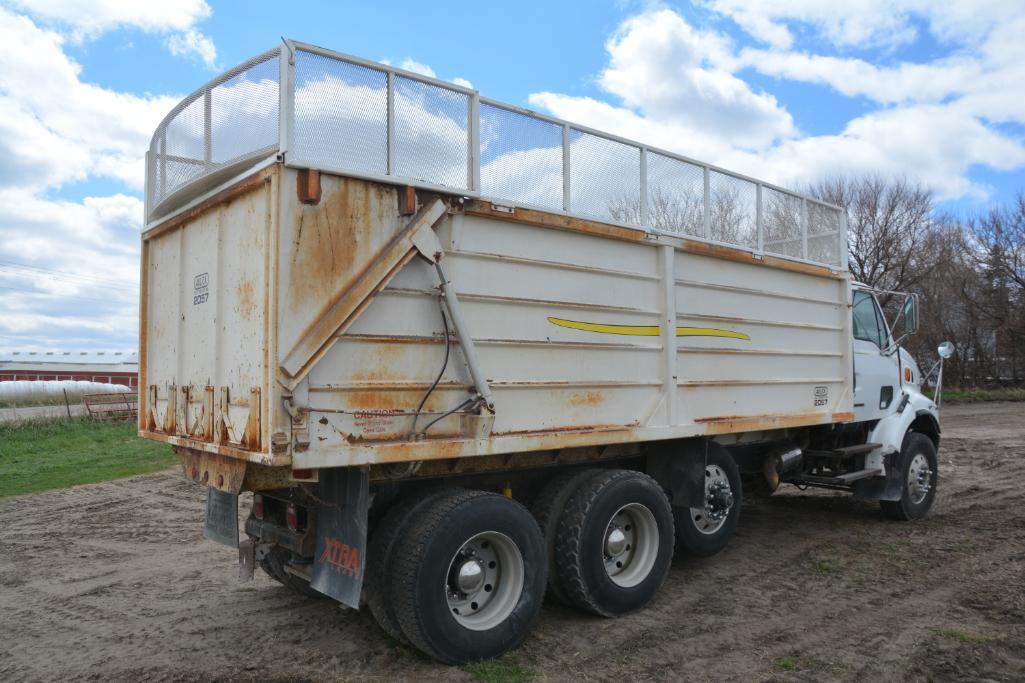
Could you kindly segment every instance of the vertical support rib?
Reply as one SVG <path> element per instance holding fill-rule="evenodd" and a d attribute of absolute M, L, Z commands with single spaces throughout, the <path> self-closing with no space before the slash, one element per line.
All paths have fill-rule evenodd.
<path fill-rule="evenodd" d="M 386 134 L 387 162 L 386 175 L 395 175 L 395 118 L 394 73 L 390 71 L 387 74 L 387 111 Z"/>
<path fill-rule="evenodd" d="M 841 212 L 841 219 L 839 241 L 839 252 L 840 266 L 844 271 L 848 268 L 849 249 L 848 244 L 848 215 L 846 209 L 842 207 Z"/>
<path fill-rule="evenodd" d="M 468 173 L 467 177 L 468 189 L 476 192 L 480 192 L 480 155 L 479 94 L 475 92 L 469 99 L 468 110 Z"/>
<path fill-rule="evenodd" d="M 212 165 L 212 94 L 210 89 L 206 89 L 204 94 L 204 164 L 208 172 Z"/>
<path fill-rule="evenodd" d="M 801 225 L 802 247 L 802 254 L 801 258 L 807 260 L 808 258 L 808 243 L 809 221 L 808 203 L 806 199 L 802 198 L 801 203 Z"/>
<path fill-rule="evenodd" d="M 711 236 L 711 209 L 710 186 L 710 174 L 709 169 L 706 165 L 703 169 L 703 190 L 704 198 L 703 202 L 704 206 L 703 223 L 703 237 L 707 239 Z"/>
<path fill-rule="evenodd" d="M 568 124 L 563 124 L 562 137 L 563 169 L 563 210 L 567 212 L 571 212 L 571 200 L 570 165 L 571 161 L 570 156 L 570 128 Z"/>
<path fill-rule="evenodd" d="M 159 185 L 160 191 L 159 195 L 161 201 L 166 195 L 167 176 L 166 169 L 166 127 L 161 132 L 159 143 L 159 154 L 160 180 Z M 154 201 L 154 204 L 159 203 Z"/>
<path fill-rule="evenodd" d="M 756 186 L 756 223 L 757 245 L 757 250 L 761 253 L 764 249 L 764 221 L 763 198 L 763 190 L 762 186 L 759 182 Z"/>
<path fill-rule="evenodd" d="M 670 245 L 660 245 L 658 249 L 659 266 L 662 288 L 662 305 L 661 334 L 663 358 L 663 379 L 666 395 L 667 425 L 672 426 L 678 424 L 677 369 L 677 342 L 676 329 L 677 323 L 675 293 L 675 248 Z"/>
<path fill-rule="evenodd" d="M 289 41 L 283 41 L 279 57 L 279 119 L 278 123 L 279 133 L 279 151 L 280 155 L 286 155 L 292 150 L 294 143 L 294 87 L 295 81 L 294 72 L 295 68 L 294 47 Z"/>
<path fill-rule="evenodd" d="M 649 215 L 647 184 L 647 149 L 641 146 L 640 151 L 640 211 L 639 219 L 641 227 L 648 229 Z"/>

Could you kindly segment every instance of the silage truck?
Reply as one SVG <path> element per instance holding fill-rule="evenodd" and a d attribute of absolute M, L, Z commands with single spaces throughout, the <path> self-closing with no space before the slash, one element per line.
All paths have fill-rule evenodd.
<path fill-rule="evenodd" d="M 446 663 L 496 656 L 522 643 L 546 596 L 608 618 L 642 609 L 660 590 L 675 550 L 705 557 L 723 549 L 737 527 L 743 487 L 773 490 L 782 483 L 842 490 L 879 503 L 885 516 L 908 521 L 926 515 L 937 492 L 938 408 L 921 390 L 922 372 L 900 344 L 917 320 L 915 297 L 875 291 L 851 281 L 846 264 L 846 216 L 836 206 L 669 152 L 481 97 L 476 90 L 289 40 L 204 85 L 176 106 L 156 130 L 147 155 L 146 224 L 142 239 L 139 433 L 174 447 L 186 477 L 207 488 L 204 535 L 238 549 L 242 576 L 250 578 L 256 566 L 290 589 L 369 609 L 386 633 Z M 891 329 L 878 303 L 881 295 L 897 303 L 900 330 Z M 249 515 L 239 530 L 239 495 L 252 491 Z"/>

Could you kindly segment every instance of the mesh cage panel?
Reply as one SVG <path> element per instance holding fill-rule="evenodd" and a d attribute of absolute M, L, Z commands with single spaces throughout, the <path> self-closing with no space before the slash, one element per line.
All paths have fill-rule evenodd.
<path fill-rule="evenodd" d="M 648 153 L 646 157 L 647 163 L 647 225 L 658 230 L 701 237 L 704 233 L 704 172 L 702 167 L 655 153 Z"/>
<path fill-rule="evenodd" d="M 276 148 L 278 143 L 279 75 L 278 59 L 274 58 L 253 66 L 211 89 L 212 159 L 213 164 L 227 164 L 249 156 L 256 151 L 272 147 Z"/>
<path fill-rule="evenodd" d="M 161 183 L 157 197 L 158 202 L 206 172 L 205 151 L 204 97 L 201 95 L 182 109 L 169 121 L 164 133 L 164 151 L 159 160 L 161 171 Z"/>
<path fill-rule="evenodd" d="M 460 189 L 468 189 L 469 136 L 468 125 L 469 97 L 465 94 L 397 75 L 394 80 L 395 118 L 395 175 Z"/>
<path fill-rule="evenodd" d="M 755 184 L 745 180 L 711 170 L 709 175 L 710 219 L 710 238 L 721 242 L 749 247 L 757 247 L 757 190 Z"/>
<path fill-rule="evenodd" d="M 630 224 L 641 225 L 640 189 L 640 148 L 572 129 L 570 133 L 570 205 L 573 213 Z"/>
<path fill-rule="evenodd" d="M 295 62 L 294 137 L 292 155 L 295 162 L 323 168 L 333 168 L 380 175 L 387 174 L 387 76 L 384 72 L 297 49 Z"/>
<path fill-rule="evenodd" d="M 550 210 L 561 210 L 563 206 L 562 126 L 487 104 L 483 102 L 480 106 L 480 147 L 481 167 L 480 174 L 482 195 Z"/>
<path fill-rule="evenodd" d="M 763 187 L 762 197 L 763 247 L 764 252 L 798 258 L 804 258 L 801 222 L 803 200 L 799 197 L 775 190 L 771 188 Z"/>
<path fill-rule="evenodd" d="M 832 265 L 840 265 L 840 255 L 839 251 L 841 227 L 841 214 L 837 209 L 808 201 L 808 259 Z"/>
<path fill-rule="evenodd" d="M 148 174 L 150 210 L 185 186 L 208 177 L 210 183 L 220 182 L 225 176 L 240 170 L 239 165 L 248 160 L 256 161 L 274 152 L 278 146 L 279 69 L 278 51 L 274 50 L 251 60 L 228 72 L 179 104 L 157 130 L 151 143 Z"/>

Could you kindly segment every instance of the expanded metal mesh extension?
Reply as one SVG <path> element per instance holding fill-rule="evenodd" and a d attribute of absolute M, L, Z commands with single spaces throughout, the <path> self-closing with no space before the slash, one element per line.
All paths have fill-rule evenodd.
<path fill-rule="evenodd" d="M 657 153 L 648 153 L 646 157 L 647 167 L 647 223 L 657 230 L 697 237 L 706 237 L 704 187 L 704 172 L 703 167 Z"/>
<path fill-rule="evenodd" d="M 227 173 L 244 168 L 247 162 L 258 160 L 276 152 L 279 146 L 279 50 L 272 50 L 246 62 L 216 79 L 191 95 L 174 108 L 159 126 L 152 139 L 148 155 L 146 196 L 151 217 L 159 204 L 168 210 L 185 202 L 180 197 L 174 202 L 176 193 L 189 185 L 189 196 L 194 196 Z"/>
<path fill-rule="evenodd" d="M 289 165 L 490 199 L 496 203 L 535 208 L 741 247 L 751 251 L 839 267 L 846 266 L 846 228 L 843 210 L 759 181 L 660 150 L 479 97 L 474 90 L 365 60 L 286 40 L 285 45 L 246 62 L 197 91 L 175 108 L 154 133 L 147 164 L 148 218 L 160 217 L 263 159 L 282 153 Z"/>
<path fill-rule="evenodd" d="M 295 160 L 329 168 L 349 169 L 358 172 L 384 175 L 388 170 L 388 73 L 299 50 L 295 57 L 294 96 L 294 139 L 291 154 Z"/>
<path fill-rule="evenodd" d="M 803 237 L 802 226 L 803 200 L 798 196 L 768 188 L 762 189 L 763 250 L 768 253 L 797 258 L 803 257 Z"/>
<path fill-rule="evenodd" d="M 563 169 L 562 126 L 557 124 L 487 103 L 480 103 L 480 178 L 482 195 L 501 201 L 555 211 L 563 209 Z"/>
<path fill-rule="evenodd" d="M 640 160 L 640 148 L 581 131 L 574 128 L 569 131 L 569 154 L 570 176 L 569 205 L 575 214 L 632 225 L 641 225 Z"/>
<path fill-rule="evenodd" d="M 394 83 L 394 118 L 395 162 L 394 175 L 453 188 L 470 189 L 469 162 L 469 132 L 468 128 L 470 99 L 468 95 L 408 78 L 397 76 Z"/>

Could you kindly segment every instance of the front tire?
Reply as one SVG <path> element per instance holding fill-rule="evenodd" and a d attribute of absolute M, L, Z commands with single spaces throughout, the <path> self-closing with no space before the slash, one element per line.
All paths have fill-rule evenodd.
<path fill-rule="evenodd" d="M 935 445 L 926 435 L 909 431 L 903 442 L 901 452 L 901 498 L 897 501 L 880 501 L 882 512 L 888 518 L 899 521 L 909 521 L 923 518 L 928 514 L 935 497 L 938 474 L 938 460 Z"/>
<path fill-rule="evenodd" d="M 712 442 L 707 453 L 705 471 L 704 506 L 699 508 L 673 507 L 677 540 L 682 550 L 689 555 L 699 557 L 708 557 L 720 552 L 730 541 L 738 525 L 742 493 L 740 473 L 735 461 L 726 449 Z"/>
<path fill-rule="evenodd" d="M 426 654 L 448 664 L 459 664 L 500 655 L 521 645 L 541 607 L 546 583 L 546 562 L 543 536 L 535 520 L 522 505 L 501 495 L 480 491 L 455 491 L 434 499 L 417 511 L 416 520 L 397 537 L 391 559 L 390 597 L 403 634 L 410 643 Z"/>

